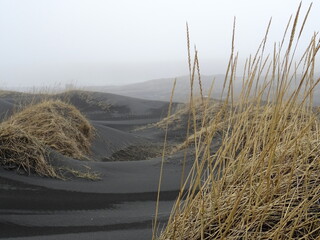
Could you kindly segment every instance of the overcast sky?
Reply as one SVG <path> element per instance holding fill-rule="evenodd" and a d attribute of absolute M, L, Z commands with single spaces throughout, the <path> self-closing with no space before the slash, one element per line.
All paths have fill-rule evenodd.
<path fill-rule="evenodd" d="M 270 47 L 276 41 L 280 41 L 288 19 L 297 10 L 300 0 L 112 0 L 0 0 L 0 82 L 3 87 L 51 85 L 57 84 L 74 83 L 78 85 L 104 85 L 123 84 L 157 78 L 170 77 L 187 74 L 187 61 L 185 21 L 189 22 L 192 43 L 198 45 L 202 74 L 216 74 L 223 73 L 229 55 L 233 17 L 237 16 L 236 47 L 242 59 L 254 52 L 263 36 L 270 17 L 273 17 L 270 38 Z M 320 29 L 320 2 L 315 0 L 301 45 L 306 44 L 312 34 Z M 303 0 L 303 13 L 312 1 Z"/>

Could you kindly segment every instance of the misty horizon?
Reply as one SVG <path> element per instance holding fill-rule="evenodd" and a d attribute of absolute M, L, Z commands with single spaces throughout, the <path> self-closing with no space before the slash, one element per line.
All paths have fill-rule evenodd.
<path fill-rule="evenodd" d="M 265 34 L 266 28 L 271 17 L 272 21 L 265 53 L 273 53 L 273 43 L 281 41 L 289 16 L 294 13 L 300 1 L 294 0 L 257 2 L 252 0 L 240 1 L 227 1 L 216 3 L 209 1 L 195 2 L 191 0 L 183 1 L 150 1 L 144 0 L 133 1 L 67 0 L 47 1 L 31 0 L 27 1 L 15 0 L 0 0 L 0 9 L 0 79 L 1 89 L 8 89 L 26 87 L 37 87 L 73 84 L 79 86 L 122 85 L 162 78 L 172 78 L 189 74 L 187 56 L 186 21 L 190 28 L 191 49 L 196 44 L 199 54 L 201 74 L 206 75 L 224 74 L 231 50 L 231 41 L 233 20 L 236 16 L 235 52 L 239 52 L 239 59 L 237 75 L 241 75 L 245 59 L 255 52 Z M 319 5 L 314 3 L 300 41 L 301 50 L 308 44 L 315 31 L 319 31 L 318 20 Z M 302 3 L 302 12 L 306 11 L 312 1 L 307 0 Z M 297 55 L 303 54 L 298 51 Z"/>
<path fill-rule="evenodd" d="M 21 66 L 20 71 L 14 74 L 7 74 L 7 78 L 4 70 L 0 75 L 2 76 L 1 88 L 8 89 L 63 85 L 61 86 L 72 84 L 76 86 L 124 85 L 156 79 L 167 78 L 173 78 L 188 75 L 188 63 L 185 61 L 177 62 L 179 61 L 171 62 L 158 62 L 123 63 L 116 63 L 107 65 L 102 63 L 88 64 L 84 63 L 80 64 L 72 63 L 60 65 L 44 65 L 34 72 L 27 66 Z M 224 74 L 228 62 L 208 61 L 201 64 L 202 74 L 205 75 L 211 75 Z M 35 83 L 30 86 L 30 82 Z M 215 72 L 211 70 L 215 68 Z M 12 82 L 16 82 L 16 84 L 12 84 Z"/>

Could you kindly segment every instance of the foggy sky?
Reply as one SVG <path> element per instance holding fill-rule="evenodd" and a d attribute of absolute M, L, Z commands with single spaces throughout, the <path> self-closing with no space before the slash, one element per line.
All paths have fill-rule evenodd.
<path fill-rule="evenodd" d="M 80 85 L 117 85 L 158 78 L 184 75 L 188 73 L 187 60 L 185 22 L 189 23 L 192 45 L 196 44 L 199 52 L 202 74 L 218 74 L 224 72 L 230 52 L 233 17 L 237 17 L 236 38 L 236 47 L 242 60 L 255 51 L 265 32 L 269 19 L 273 17 L 268 46 L 273 46 L 273 42 L 281 40 L 284 29 L 291 14 L 294 14 L 299 4 L 300 0 L 196 0 L 106 0 L 0 0 L 0 87 L 34 86 L 73 83 Z M 305 46 L 315 30 L 319 31 L 320 2 L 315 0 L 300 46 Z M 302 13 L 304 13 L 312 1 L 303 1 Z"/>

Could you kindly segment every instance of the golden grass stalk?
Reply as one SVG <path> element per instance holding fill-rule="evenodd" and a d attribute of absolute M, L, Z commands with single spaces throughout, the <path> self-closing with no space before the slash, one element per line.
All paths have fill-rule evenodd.
<path fill-rule="evenodd" d="M 160 174 L 158 186 L 157 198 L 156 203 L 156 208 L 154 221 L 153 226 L 153 230 L 152 239 L 155 239 L 157 231 L 157 227 L 158 227 L 157 223 L 158 219 L 158 214 L 159 208 L 160 196 L 162 180 L 164 163 L 165 159 L 166 149 L 167 142 L 168 128 L 168 124 L 167 124 L 165 132 L 164 144 L 163 149 L 161 161 Z M 170 99 L 170 104 L 169 104 L 167 117 L 170 117 L 172 108 L 172 104 L 173 100 L 174 92 L 176 85 L 176 80 L 175 78 L 173 85 L 172 91 Z"/>

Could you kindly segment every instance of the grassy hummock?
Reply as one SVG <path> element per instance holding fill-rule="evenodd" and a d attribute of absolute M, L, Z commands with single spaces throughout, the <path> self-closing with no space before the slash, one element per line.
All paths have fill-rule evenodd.
<path fill-rule="evenodd" d="M 187 240 L 220 239 L 320 239 L 320 122 L 318 113 L 313 106 L 314 88 L 320 82 L 320 78 L 316 78 L 314 73 L 315 61 L 320 45 L 319 37 L 315 34 L 303 54 L 294 65 L 296 47 L 303 30 L 310 8 L 298 30 L 298 22 L 301 4 L 292 24 L 291 32 L 287 28 L 281 44 L 275 44 L 273 53 L 269 55 L 264 52 L 269 28 L 256 54 L 249 58 L 244 70 L 242 91 L 237 99 L 233 94 L 233 84 L 235 77 L 238 55 L 234 53 L 234 37 L 232 41 L 232 51 L 224 85 L 228 94 L 220 108 L 210 120 L 203 119 L 207 124 L 196 131 L 187 141 L 192 140 L 195 150 L 195 163 L 186 183 L 183 187 L 174 207 L 168 223 L 157 239 L 183 239 Z M 191 102 L 189 110 L 191 118 L 190 122 L 196 130 L 197 110 Z M 218 130 L 221 134 L 221 147 L 214 153 L 211 148 Z M 198 64 L 196 51 L 194 65 L 191 69 L 196 69 Z M 191 82 L 195 81 L 194 70 L 190 72 Z M 210 105 L 200 114 L 205 117 Z M 154 240 L 156 235 L 154 229 Z"/>
<path fill-rule="evenodd" d="M 6 168 L 15 168 L 23 171 L 29 174 L 33 172 L 41 176 L 58 177 L 57 171 L 49 164 L 49 147 L 62 154 L 77 159 L 86 159 L 90 151 L 91 142 L 94 136 L 94 129 L 86 118 L 73 106 L 58 100 L 48 100 L 37 104 L 29 106 L 13 115 L 6 121 L 0 124 L 0 163 Z"/>

